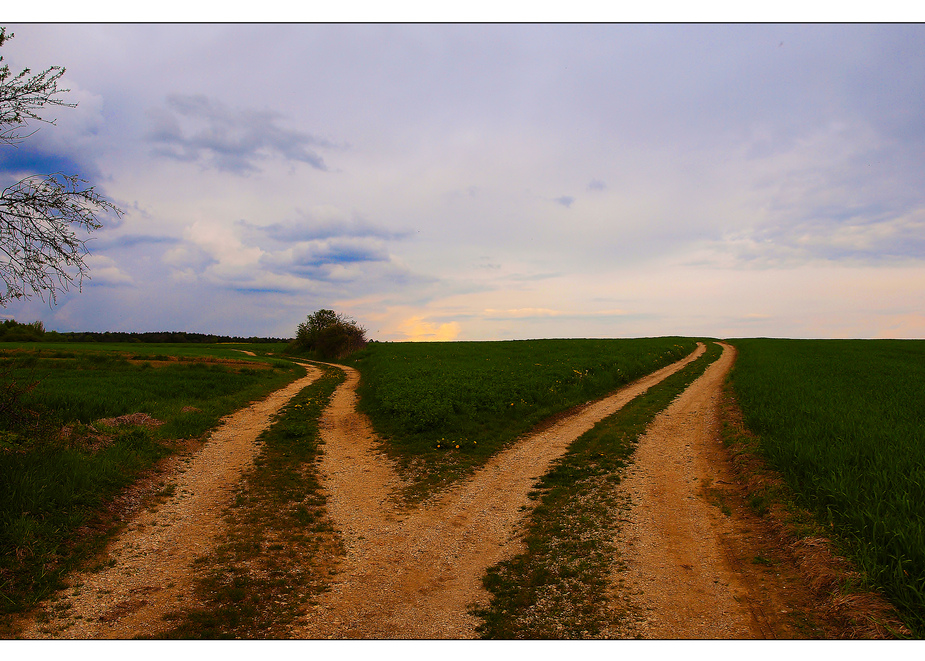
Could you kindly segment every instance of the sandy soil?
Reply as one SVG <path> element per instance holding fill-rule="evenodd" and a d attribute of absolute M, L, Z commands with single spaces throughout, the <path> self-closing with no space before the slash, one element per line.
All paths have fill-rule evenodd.
<path fill-rule="evenodd" d="M 522 440 L 492 460 L 472 477 L 434 502 L 403 512 L 394 496 L 402 484 L 386 458 L 377 451 L 379 443 L 366 418 L 355 411 L 357 372 L 346 367 L 347 379 L 338 389 L 322 421 L 324 485 L 329 494 L 329 513 L 346 540 L 347 556 L 332 587 L 292 633 L 293 638 L 428 639 L 460 639 L 474 637 L 477 620 L 466 612 L 469 605 L 487 598 L 480 581 L 486 568 L 519 551 L 514 535 L 531 501 L 527 497 L 535 482 L 567 448 L 569 444 L 599 421 L 703 353 L 702 344 L 690 357 L 658 371 Z"/>
<path fill-rule="evenodd" d="M 622 556 L 611 578 L 613 602 L 633 615 L 608 636 L 666 639 L 726 639 L 789 638 L 822 634 L 800 619 L 813 599 L 794 569 L 777 557 L 769 557 L 774 546 L 760 522 L 745 506 L 736 487 L 731 467 L 718 435 L 718 409 L 723 381 L 734 360 L 735 350 L 725 343 L 723 355 L 693 384 L 652 422 L 635 450 L 634 461 L 621 484 L 632 504 L 616 540 Z"/>
<path fill-rule="evenodd" d="M 297 393 L 321 375 L 321 370 L 309 366 L 308 375 L 273 393 L 268 397 L 224 419 L 201 450 L 191 458 L 186 469 L 176 477 L 174 495 L 163 504 L 136 517 L 107 550 L 112 565 L 100 572 L 75 574 L 68 579 L 71 586 L 45 605 L 43 621 L 29 621 L 19 636 L 26 638 L 57 638 L 120 639 L 154 635 L 166 626 L 160 616 L 190 603 L 192 588 L 191 561 L 209 551 L 222 525 L 222 513 L 242 472 L 250 466 L 259 449 L 255 439 L 270 425 L 274 414 Z"/>

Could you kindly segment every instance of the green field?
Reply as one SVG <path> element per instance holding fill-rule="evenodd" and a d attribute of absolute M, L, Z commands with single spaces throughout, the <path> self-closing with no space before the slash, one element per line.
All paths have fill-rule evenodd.
<path fill-rule="evenodd" d="M 12 377 L 21 382 L 38 381 L 38 386 L 24 401 L 27 406 L 41 410 L 43 416 L 52 416 L 60 425 L 77 422 L 85 425 L 104 417 L 112 417 L 141 411 L 166 422 L 164 434 L 183 438 L 203 432 L 221 416 L 259 395 L 280 386 L 295 376 L 291 362 L 266 356 L 250 357 L 242 351 L 267 351 L 264 345 L 156 345 L 134 345 L 127 352 L 124 344 L 18 345 L 0 345 L 0 369 L 12 368 Z M 180 414 L 183 406 L 201 409 L 195 414 Z"/>
<path fill-rule="evenodd" d="M 422 481 L 452 480 L 461 476 L 549 416 L 602 396 L 634 380 L 686 356 L 696 348 L 696 339 L 669 337 L 664 338 L 539 340 L 496 342 L 374 343 L 344 362 L 361 371 L 360 408 L 369 415 L 377 432 L 386 440 L 389 452 L 404 465 L 426 466 Z"/>
<path fill-rule="evenodd" d="M 24 610 L 59 587 L 61 577 L 96 549 L 108 530 L 99 524 L 108 500 L 187 439 L 200 438 L 224 416 L 305 373 L 303 369 L 280 357 L 285 344 L 149 344 L 5 343 L 0 346 L 0 373 L 20 384 L 39 383 L 21 398 L 22 416 L 0 416 L 0 614 Z M 743 339 L 730 341 L 740 351 L 730 381 L 748 427 L 760 437 L 762 450 L 804 504 L 833 532 L 862 571 L 898 608 L 917 637 L 925 632 L 925 424 L 925 341 L 900 341 Z M 361 371 L 360 406 L 415 486 L 405 495 L 420 499 L 466 475 L 523 434 L 557 414 L 604 395 L 695 350 L 697 339 L 671 337 L 624 340 L 537 340 L 504 342 L 374 343 L 342 362 Z M 106 427 L 99 419 L 142 411 L 164 423 L 156 427 Z M 594 467 L 582 457 L 598 457 L 578 442 L 557 470 Z"/>
<path fill-rule="evenodd" d="M 925 415 L 925 341 L 881 340 L 804 340 L 746 339 L 731 341 L 740 352 L 730 380 L 749 429 L 758 434 L 767 457 L 784 476 L 801 501 L 842 538 L 855 562 L 901 611 L 909 627 L 919 636 L 925 635 Z"/>
<path fill-rule="evenodd" d="M 10 407 L 11 395 L 5 389 L 0 399 L 5 414 L 0 419 L 0 613 L 17 612 L 47 595 L 60 584 L 60 578 L 99 544 L 105 533 L 103 522 L 107 501 L 160 459 L 180 448 L 182 440 L 199 437 L 217 424 L 219 419 L 304 374 L 304 368 L 272 357 L 250 357 L 234 349 L 262 352 L 282 350 L 272 345 L 154 345 L 24 344 L 6 343 L 0 346 L 0 374 L 4 375 L 3 384 L 36 385 L 30 392 L 23 392 L 17 405 Z M 155 427 L 137 426 L 112 427 L 99 423 L 100 419 L 141 412 L 164 424 Z"/>

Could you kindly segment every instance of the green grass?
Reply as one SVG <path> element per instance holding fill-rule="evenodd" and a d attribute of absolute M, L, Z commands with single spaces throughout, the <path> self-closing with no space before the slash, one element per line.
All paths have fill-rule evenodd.
<path fill-rule="evenodd" d="M 198 346 L 196 352 L 157 353 L 168 360 L 161 365 L 134 358 L 136 351 L 166 352 L 172 350 L 164 346 L 133 345 L 129 353 L 71 345 L 29 351 L 6 345 L 0 351 L 0 372 L 22 383 L 38 380 L 37 387 L 21 399 L 25 407 L 33 412 L 18 422 L 11 417 L 0 420 L 0 617 L 27 609 L 59 587 L 63 576 L 82 562 L 105 540 L 107 503 L 167 454 L 177 451 L 179 439 L 198 438 L 218 423 L 219 419 L 304 374 L 304 369 L 282 361 L 247 364 L 224 364 Z M 110 428 L 96 422 L 100 418 L 143 412 L 165 423 L 155 428 L 136 427 Z M 169 360 L 179 354 L 189 360 Z M 64 437 L 61 432 L 66 426 L 70 433 Z"/>
<path fill-rule="evenodd" d="M 705 355 L 631 401 L 617 412 L 601 421 L 571 444 L 567 452 L 541 480 L 531 496 L 537 502 L 525 525 L 524 552 L 489 569 L 483 581 L 491 596 L 488 606 L 472 611 L 483 621 L 477 629 L 484 639 L 579 639 L 597 637 L 613 616 L 607 609 L 606 587 L 617 556 L 613 541 L 623 505 L 618 487 L 622 470 L 629 462 L 637 440 L 658 413 L 664 409 L 722 353 L 719 345 L 711 342 Z"/>
<path fill-rule="evenodd" d="M 799 501 L 836 534 L 858 567 L 897 607 L 916 637 L 925 636 L 925 419 L 922 414 L 925 389 L 925 342 L 892 340 L 796 340 L 750 339 L 732 341 L 740 352 L 730 380 L 748 428 L 760 437 L 761 447 L 772 466 L 784 476 Z"/>
<path fill-rule="evenodd" d="M 632 381 L 684 357 L 696 348 L 696 339 L 671 337 L 621 340 L 538 340 L 499 342 L 403 343 L 374 343 L 344 362 L 361 371 L 360 408 L 368 414 L 391 455 L 416 478 L 424 493 L 439 483 L 459 479 L 518 437 L 548 417 L 604 395 Z"/>
<path fill-rule="evenodd" d="M 159 435 L 184 438 L 203 433 L 223 415 L 296 378 L 301 370 L 287 361 L 264 358 L 252 358 L 220 347 L 212 354 L 200 346 L 176 348 L 170 345 L 138 345 L 128 352 L 69 346 L 65 350 L 43 346 L 40 350 L 20 350 L 0 349 L 0 369 L 11 368 L 13 377 L 22 382 L 39 381 L 37 388 L 23 400 L 25 405 L 62 425 L 77 422 L 85 425 L 104 417 L 113 417 L 135 412 L 144 412 L 167 423 Z M 193 415 L 181 413 L 184 406 L 201 409 Z M 234 360 L 241 364 L 224 363 L 219 360 Z"/>
<path fill-rule="evenodd" d="M 144 357 L 158 356 L 180 358 L 218 358 L 259 361 L 266 356 L 281 356 L 288 343 L 225 343 L 215 344 L 193 343 L 134 343 L 100 342 L 75 343 L 67 342 L 5 342 L 0 345 L 0 354 L 15 351 L 39 352 L 44 355 L 59 353 L 69 354 L 100 353 Z M 255 353 L 258 357 L 249 357 L 244 351 Z"/>
<path fill-rule="evenodd" d="M 343 381 L 343 373 L 335 368 L 327 368 L 323 377 L 301 391 L 280 413 L 276 421 L 260 438 L 263 446 L 253 468 L 245 474 L 237 489 L 235 503 L 226 514 L 227 529 L 216 550 L 196 561 L 201 570 L 196 592 L 204 606 L 167 615 L 173 627 L 160 637 L 191 639 L 245 638 L 278 638 L 287 636 L 288 626 L 303 610 L 313 597 L 326 589 L 330 574 L 329 562 L 341 549 L 324 509 L 326 498 L 321 489 L 315 464 L 320 454 L 318 420 L 337 385 Z"/>

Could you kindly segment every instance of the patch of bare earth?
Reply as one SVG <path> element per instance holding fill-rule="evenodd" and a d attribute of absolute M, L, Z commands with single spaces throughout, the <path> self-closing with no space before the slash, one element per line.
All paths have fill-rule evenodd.
<path fill-rule="evenodd" d="M 324 450 L 321 466 L 330 516 L 342 534 L 347 552 L 330 590 L 319 598 L 319 603 L 292 629 L 291 638 L 422 639 L 459 639 L 475 637 L 476 618 L 468 614 L 468 606 L 488 600 L 480 580 L 487 568 L 520 551 L 516 531 L 531 502 L 527 496 L 538 480 L 575 439 L 638 395 L 700 356 L 705 348 L 701 345 L 691 356 L 658 371 L 522 439 L 490 461 L 467 481 L 413 510 L 402 508 L 398 494 L 404 485 L 381 449 L 367 418 L 355 411 L 358 373 L 346 367 L 347 378 L 335 394 L 320 423 Z"/>
<path fill-rule="evenodd" d="M 192 562 L 211 548 L 223 525 L 222 514 L 243 471 L 251 465 L 259 449 L 256 439 L 283 405 L 322 374 L 320 370 L 309 367 L 308 375 L 271 394 L 266 398 L 225 418 L 203 446 L 174 477 L 172 495 L 159 505 L 138 513 L 108 548 L 108 566 L 100 571 L 76 573 L 69 578 L 70 587 L 45 604 L 41 612 L 25 624 L 18 636 L 25 638 L 57 638 L 118 639 L 155 635 L 167 627 L 162 615 L 192 605 L 193 581 Z"/>

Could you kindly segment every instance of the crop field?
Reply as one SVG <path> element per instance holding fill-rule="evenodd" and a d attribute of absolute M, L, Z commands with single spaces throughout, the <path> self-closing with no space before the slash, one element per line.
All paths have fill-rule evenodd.
<path fill-rule="evenodd" d="M 606 394 L 687 355 L 697 347 L 695 338 L 666 337 L 662 338 L 587 340 L 583 339 L 494 342 L 374 343 L 345 362 L 361 371 L 360 406 L 369 415 L 378 433 L 385 438 L 394 457 L 407 466 L 413 462 L 427 467 L 428 479 L 459 477 L 547 417 Z"/>
<path fill-rule="evenodd" d="M 783 474 L 805 506 L 833 528 L 846 543 L 850 554 L 870 579 L 900 608 L 908 625 L 919 637 L 925 633 L 925 408 L 925 341 L 883 340 L 801 340 L 747 339 L 731 341 L 740 350 L 731 382 L 748 427 L 758 435 L 770 461 Z"/>
<path fill-rule="evenodd" d="M 62 425 L 77 422 L 86 424 L 104 417 L 113 417 L 141 411 L 168 423 L 164 433 L 184 438 L 204 431 L 220 417 L 258 393 L 269 391 L 296 377 L 291 362 L 264 357 L 252 357 L 228 347 L 193 345 L 136 345 L 126 352 L 123 345 L 41 345 L 39 349 L 25 345 L 18 348 L 0 345 L 0 368 L 12 368 L 12 376 L 19 382 L 38 381 L 38 386 L 25 400 L 26 405 L 43 409 L 43 415 L 54 415 Z M 196 415 L 179 415 L 183 406 L 199 409 Z M 246 350 L 257 348 L 240 345 Z"/>
<path fill-rule="evenodd" d="M 158 460 L 176 450 L 181 440 L 196 438 L 217 424 L 219 419 L 297 378 L 305 371 L 291 362 L 265 357 L 250 357 L 228 346 L 178 345 L 63 345 L 6 343 L 0 346 L 0 372 L 19 385 L 37 384 L 19 397 L 21 406 L 6 410 L 0 425 L 0 595 L 0 613 L 15 611 L 49 593 L 62 576 L 97 539 L 85 534 L 95 523 L 107 501 Z M 141 412 L 162 424 L 117 426 L 99 420 Z M 270 345 L 234 345 L 239 349 L 266 352 L 281 348 Z"/>

